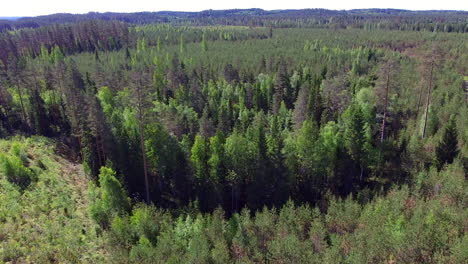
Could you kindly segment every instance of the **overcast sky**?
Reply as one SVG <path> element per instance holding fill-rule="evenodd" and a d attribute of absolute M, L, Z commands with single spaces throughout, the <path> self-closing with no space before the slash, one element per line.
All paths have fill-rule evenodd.
<path fill-rule="evenodd" d="M 33 16 L 57 13 L 86 13 L 91 11 L 102 12 L 128 12 L 169 10 L 174 11 L 198 11 L 210 9 L 256 8 L 260 8 L 268 10 L 283 9 L 322 8 L 342 10 L 343 9 L 374 8 L 392 8 L 416 10 L 433 10 L 437 9 L 450 10 L 468 10 L 468 0 L 389 0 L 385 1 L 365 0 L 320 0 L 322 1 L 304 0 L 236 0 L 232 1 L 220 0 L 120 0 L 10 0 L 0 0 L 0 16 Z"/>

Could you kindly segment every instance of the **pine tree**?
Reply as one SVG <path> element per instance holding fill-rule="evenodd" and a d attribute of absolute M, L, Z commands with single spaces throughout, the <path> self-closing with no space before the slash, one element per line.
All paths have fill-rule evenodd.
<path fill-rule="evenodd" d="M 138 131 L 140 143 L 141 156 L 143 164 L 144 179 L 145 185 L 145 196 L 147 204 L 151 202 L 150 197 L 149 174 L 147 160 L 147 155 L 145 147 L 145 130 L 147 122 L 147 111 L 148 105 L 151 100 L 151 96 L 150 90 L 152 79 L 152 74 L 148 64 L 148 57 L 145 56 L 145 52 L 147 48 L 147 43 L 144 37 L 143 39 L 139 40 L 137 46 L 137 50 L 132 59 L 132 75 L 131 77 L 133 106 L 136 110 L 136 117 L 138 121 Z"/>

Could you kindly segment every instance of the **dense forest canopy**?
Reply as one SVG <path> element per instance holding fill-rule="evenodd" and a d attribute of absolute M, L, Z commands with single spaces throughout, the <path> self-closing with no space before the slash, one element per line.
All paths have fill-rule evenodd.
<path fill-rule="evenodd" d="M 84 260 L 60 246 L 43 254 L 17 249 L 12 239 L 0 231 L 1 261 L 20 261 L 31 255 L 38 262 L 91 262 L 100 256 L 109 262 L 166 263 L 466 263 L 467 254 L 468 88 L 468 13 L 460 11 L 413 11 L 382 9 L 335 11 L 319 9 L 266 11 L 259 9 L 197 12 L 115 13 L 63 14 L 1 22 L 0 39 L 0 137 L 12 140 L 0 142 L 0 149 L 9 155 L 0 155 L 0 197 L 19 197 L 39 189 L 57 170 L 54 161 L 41 166 L 35 158 L 49 159 L 50 153 L 38 152 L 39 146 L 55 143 L 57 153 L 84 167 L 83 179 L 90 180 L 88 211 L 96 227 L 87 222 L 83 230 L 92 242 L 75 241 L 84 252 L 102 242 L 102 250 L 116 253 L 88 256 Z M 12 227 L 17 211 L 0 208 L 0 225 Z M 69 218 L 72 206 L 59 203 L 60 210 Z M 14 136 L 42 136 L 50 139 L 22 139 Z M 73 175 L 80 175 L 73 166 Z"/>

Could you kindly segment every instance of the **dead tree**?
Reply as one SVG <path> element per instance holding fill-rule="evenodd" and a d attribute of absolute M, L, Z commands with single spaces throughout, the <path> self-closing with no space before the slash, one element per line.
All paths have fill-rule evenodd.
<path fill-rule="evenodd" d="M 422 138 L 424 138 L 426 134 L 427 123 L 429 111 L 430 104 L 431 94 L 433 88 L 434 78 L 434 70 L 440 65 L 441 61 L 440 61 L 442 56 L 441 51 L 439 47 L 433 46 L 431 53 L 426 55 L 423 61 L 423 77 L 426 81 L 427 85 L 426 100 L 425 112 L 424 117 L 424 122 L 422 134 Z"/>
<path fill-rule="evenodd" d="M 394 59 L 390 59 L 381 67 L 379 74 L 379 81 L 377 87 L 377 94 L 383 102 L 383 115 L 381 129 L 380 140 L 382 143 L 385 137 L 385 133 L 387 122 L 388 111 L 389 103 L 389 95 L 391 90 L 395 90 L 398 88 L 395 76 L 398 71 L 398 63 Z"/>

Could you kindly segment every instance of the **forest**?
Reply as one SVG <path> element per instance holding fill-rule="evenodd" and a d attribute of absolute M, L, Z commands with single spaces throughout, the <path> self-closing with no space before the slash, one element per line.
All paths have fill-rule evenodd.
<path fill-rule="evenodd" d="M 319 9 L 266 11 L 260 9 L 189 12 L 59 14 L 0 22 L 0 263 L 468 263 L 468 11 L 412 11 L 389 9 L 369 9 L 342 11 Z"/>

